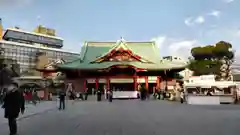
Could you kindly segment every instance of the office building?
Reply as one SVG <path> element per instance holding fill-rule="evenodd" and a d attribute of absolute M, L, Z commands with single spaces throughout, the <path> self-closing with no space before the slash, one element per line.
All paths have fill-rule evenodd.
<path fill-rule="evenodd" d="M 34 32 L 29 32 L 18 29 L 14 28 L 16 29 L 6 29 L 2 37 L 2 40 L 0 40 L 0 47 L 2 51 L 3 49 L 3 56 L 5 59 L 9 59 L 16 60 L 19 65 L 21 74 L 31 73 L 31 75 L 36 76 L 42 75 L 41 74 L 41 73 L 37 71 L 36 72 L 36 68 L 43 68 L 50 63 L 57 61 L 61 59 L 65 61 L 70 61 L 79 56 L 79 52 L 74 52 L 66 51 L 62 49 L 63 45 L 63 39 L 56 37 Z M 2 27 L 1 25 L 0 30 Z"/>
<path fill-rule="evenodd" d="M 36 68 L 36 65 L 38 61 L 42 61 L 43 63 L 41 64 L 44 65 L 51 62 L 55 60 L 62 59 L 66 60 L 66 61 L 74 59 L 74 57 L 78 57 L 79 54 L 77 53 L 66 51 L 59 49 L 43 47 L 35 46 L 22 43 L 1 40 L 0 43 L 0 47 L 3 48 L 4 52 L 4 58 L 16 60 L 20 66 L 20 72 L 22 72 L 32 70 Z M 43 62 L 45 60 L 42 59 L 46 59 L 45 62 Z M 45 58 L 42 57 L 45 55 Z"/>

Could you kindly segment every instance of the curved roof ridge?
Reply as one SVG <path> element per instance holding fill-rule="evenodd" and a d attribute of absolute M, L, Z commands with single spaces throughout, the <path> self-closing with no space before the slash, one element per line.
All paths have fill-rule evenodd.
<path fill-rule="evenodd" d="M 88 42 L 84 42 L 83 46 L 81 48 L 80 56 L 80 60 L 83 61 L 85 57 L 86 51 L 87 53 L 88 46 Z"/>
<path fill-rule="evenodd" d="M 156 55 L 157 57 L 158 55 L 159 59 L 161 59 L 160 52 L 159 48 L 156 46 L 156 42 L 155 41 L 151 41 L 152 43 L 152 45 L 154 52 Z"/>
<path fill-rule="evenodd" d="M 85 41 L 88 43 L 116 43 L 116 41 Z M 126 43 L 152 43 L 156 41 L 154 41 L 126 41 Z"/>
<path fill-rule="evenodd" d="M 118 47 L 123 44 L 125 48 L 126 47 L 129 51 L 130 50 L 135 54 L 139 54 L 135 52 L 130 48 L 129 47 L 127 43 L 128 43 L 130 42 L 118 41 L 114 43 L 116 44 L 111 48 L 110 47 L 109 51 L 96 58 L 96 59 L 92 61 L 95 61 L 97 59 L 101 58 L 105 56 L 113 50 L 117 48 Z M 145 61 L 149 62 L 150 63 L 155 63 L 151 61 L 146 59 L 146 58 L 143 57 L 142 59 Z"/>

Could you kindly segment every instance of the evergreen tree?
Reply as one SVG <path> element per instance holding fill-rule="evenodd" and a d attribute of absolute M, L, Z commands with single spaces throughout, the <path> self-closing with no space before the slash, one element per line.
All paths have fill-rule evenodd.
<path fill-rule="evenodd" d="M 224 41 L 220 41 L 214 45 L 209 45 L 201 47 L 193 47 L 191 51 L 192 57 L 190 60 L 189 69 L 193 71 L 194 71 L 194 75 L 207 75 L 212 74 L 216 75 L 216 79 L 219 80 L 230 80 L 231 78 L 231 71 L 230 67 L 234 60 L 234 53 L 232 49 L 232 45 L 229 43 Z"/>

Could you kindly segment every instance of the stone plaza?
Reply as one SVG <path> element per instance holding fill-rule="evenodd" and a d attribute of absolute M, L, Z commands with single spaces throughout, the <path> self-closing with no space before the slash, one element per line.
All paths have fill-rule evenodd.
<path fill-rule="evenodd" d="M 180 135 L 178 134 L 187 135 L 236 135 L 240 134 L 240 107 L 237 105 L 202 106 L 195 106 L 166 101 L 156 101 L 148 100 L 150 101 L 128 100 L 115 100 L 111 103 L 104 101 L 103 102 L 89 101 L 78 101 L 73 104 L 68 101 L 66 110 L 60 112 L 57 108 L 57 102 L 49 104 L 48 111 L 39 111 L 38 115 L 29 115 L 29 117 L 23 117 L 18 121 L 19 127 L 19 134 L 22 135 Z M 2 123 L 0 126 L 0 135 L 8 135 L 8 130 L 7 123 Z"/>

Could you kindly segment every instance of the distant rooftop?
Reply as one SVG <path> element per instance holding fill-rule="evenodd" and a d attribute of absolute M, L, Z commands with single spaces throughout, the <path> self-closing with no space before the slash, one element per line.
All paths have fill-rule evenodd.
<path fill-rule="evenodd" d="M 5 30 L 5 34 L 7 31 L 14 31 L 23 33 L 35 35 L 40 36 L 51 38 L 56 39 L 63 40 L 61 37 L 53 36 L 48 35 L 39 33 L 26 31 L 21 29 L 22 28 L 8 28 Z"/>
<path fill-rule="evenodd" d="M 7 28 L 3 36 L 3 39 L 9 41 L 16 40 L 30 42 L 42 44 L 47 45 L 50 47 L 60 48 L 63 47 L 63 39 L 59 37 L 47 35 L 46 34 L 42 34 L 34 32 L 30 32 L 15 28 Z"/>
<path fill-rule="evenodd" d="M 62 52 L 76 54 L 80 54 L 80 52 L 74 52 L 61 49 L 56 48 L 52 48 L 39 46 L 33 45 L 22 43 L 15 42 L 11 41 L 0 40 L 0 43 L 7 44 L 9 44 L 19 46 L 27 47 L 31 48 L 35 48 L 45 50 L 49 50 L 58 52 Z"/>

